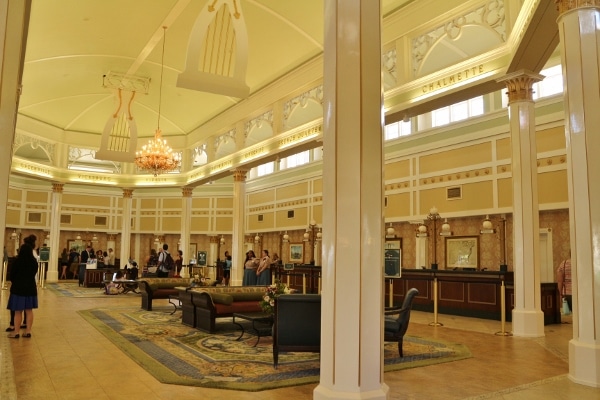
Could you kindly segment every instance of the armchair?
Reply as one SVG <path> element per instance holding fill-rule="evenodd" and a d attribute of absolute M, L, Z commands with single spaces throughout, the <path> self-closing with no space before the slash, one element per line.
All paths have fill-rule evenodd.
<path fill-rule="evenodd" d="M 384 340 L 397 342 L 400 357 L 403 357 L 403 349 L 402 351 L 403 338 L 408 328 L 413 299 L 420 292 L 415 288 L 411 288 L 407 292 L 401 307 L 385 307 L 384 334 Z"/>

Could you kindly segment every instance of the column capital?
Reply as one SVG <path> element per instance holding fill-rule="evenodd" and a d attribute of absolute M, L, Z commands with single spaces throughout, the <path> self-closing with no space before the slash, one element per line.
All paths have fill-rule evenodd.
<path fill-rule="evenodd" d="M 182 196 L 187 198 L 188 197 L 192 197 L 192 193 L 194 188 L 192 187 L 183 187 L 182 190 Z"/>
<path fill-rule="evenodd" d="M 52 189 L 53 193 L 63 193 L 64 185 L 63 183 L 52 183 Z"/>
<path fill-rule="evenodd" d="M 509 104 L 513 102 L 522 100 L 527 101 L 533 101 L 533 90 L 532 88 L 533 84 L 544 79 L 544 75 L 537 74 L 529 71 L 521 70 L 507 75 L 502 78 L 497 80 L 497 82 L 505 84 L 508 90 L 507 94 L 509 100 Z"/>
<path fill-rule="evenodd" d="M 123 189 L 123 198 L 132 198 L 133 193 L 133 189 Z"/>
<path fill-rule="evenodd" d="M 600 8 L 600 0 L 554 0 L 560 17 L 564 13 L 577 9 L 584 8 Z"/>
<path fill-rule="evenodd" d="M 209 243 L 219 243 L 219 239 L 220 240 L 219 236 L 209 236 Z"/>
<path fill-rule="evenodd" d="M 233 174 L 234 182 L 245 182 L 248 170 L 242 169 L 237 169 L 233 171 Z"/>

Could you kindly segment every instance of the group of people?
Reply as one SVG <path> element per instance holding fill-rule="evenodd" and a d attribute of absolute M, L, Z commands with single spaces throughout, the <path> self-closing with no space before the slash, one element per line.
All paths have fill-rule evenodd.
<path fill-rule="evenodd" d="M 63 248 L 61 255 L 61 274 L 59 279 L 67 279 L 67 272 L 70 271 L 73 279 L 78 278 L 79 268 L 79 264 L 96 264 L 98 269 L 104 267 L 110 268 L 115 266 L 115 256 L 112 248 L 110 248 L 106 251 L 99 250 L 95 251 L 89 244 L 80 254 L 76 248 L 71 248 L 69 252 L 67 252 L 67 248 Z"/>
<path fill-rule="evenodd" d="M 252 285 L 266 286 L 271 284 L 271 265 L 280 262 L 277 253 L 273 253 L 273 258 L 269 257 L 269 250 L 262 250 L 262 254 L 260 258 L 257 258 L 253 250 L 249 250 L 246 254 L 246 258 L 244 264 L 244 272 L 242 284 L 244 286 L 254 286 Z"/>
<path fill-rule="evenodd" d="M 171 271 L 168 267 L 167 258 L 170 254 L 168 250 L 169 246 L 165 243 L 162 247 L 158 252 L 154 249 L 151 249 L 150 254 L 147 259 L 145 264 L 149 267 L 155 267 L 157 277 L 168 277 Z M 173 274 L 174 277 L 179 277 L 180 273 L 183 263 L 183 254 L 182 250 L 177 250 L 177 257 L 173 259 L 174 263 Z"/>

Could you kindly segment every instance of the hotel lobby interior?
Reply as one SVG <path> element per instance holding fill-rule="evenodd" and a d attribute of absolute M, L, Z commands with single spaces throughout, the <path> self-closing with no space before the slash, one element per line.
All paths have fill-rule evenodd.
<path fill-rule="evenodd" d="M 599 124 L 600 57 L 582 57 L 582 53 L 599 55 L 600 1 L 536 0 L 158 0 L 20 0 L 0 1 L 4 39 L 0 99 L 1 124 L 0 155 L 12 161 L 0 167 L 2 237 L 5 257 L 13 262 L 23 238 L 32 233 L 50 253 L 44 285 L 40 284 L 31 339 L 0 337 L 0 399 L 284 399 L 600 399 L 600 298 L 597 292 L 600 246 L 593 238 L 600 219 L 596 173 L 600 168 L 590 149 L 598 147 L 593 133 Z M 84 317 L 88 311 L 107 307 L 139 312 L 140 295 L 88 296 L 95 288 L 73 288 L 78 295 L 63 295 L 61 289 L 78 281 L 61 279 L 58 256 L 63 248 L 113 249 L 121 267 L 131 258 L 143 266 L 151 250 L 163 245 L 183 251 L 183 265 L 197 264 L 199 257 L 207 257 L 207 278 L 222 279 L 216 265 L 227 249 L 233 256 L 231 286 L 241 286 L 246 251 L 278 253 L 284 265 L 319 267 L 310 290 L 322 296 L 320 381 L 255 391 L 164 383 L 124 346 Z M 466 346 L 469 357 L 383 373 L 383 310 L 390 303 L 399 304 L 411 286 L 419 288 L 407 336 Z M 574 264 L 572 314 L 561 314 L 555 271 L 560 262 L 570 257 Z M 9 281 L 0 289 L 0 328 L 9 327 Z M 173 310 L 167 299 L 157 299 L 150 317 L 163 318 Z M 388 270 L 388 250 L 398 259 Z M 429 277 L 457 277 L 438 284 Z M 183 277 L 190 278 L 197 269 L 184 269 Z M 499 319 L 503 306 L 509 321 Z M 150 147 L 159 147 L 159 162 Z M 484 279 L 500 277 L 491 285 Z"/>

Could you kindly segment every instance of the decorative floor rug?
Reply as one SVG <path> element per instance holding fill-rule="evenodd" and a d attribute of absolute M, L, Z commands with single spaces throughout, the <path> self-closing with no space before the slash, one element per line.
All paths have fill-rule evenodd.
<path fill-rule="evenodd" d="M 72 281 L 64 281 L 56 283 L 47 283 L 46 288 L 54 293 L 58 296 L 70 297 L 87 298 L 103 297 L 110 298 L 122 295 L 106 295 L 104 289 L 99 287 L 87 288 L 79 285 L 77 280 Z M 129 292 L 123 295 L 134 296 L 138 296 L 134 292 Z"/>
<path fill-rule="evenodd" d="M 272 341 L 270 337 L 261 337 L 256 347 L 257 337 L 247 333 L 238 341 L 241 330 L 228 319 L 218 320 L 216 334 L 208 334 L 181 324 L 181 311 L 171 315 L 172 308 L 157 308 L 151 312 L 129 308 L 98 308 L 79 312 L 83 317 L 130 357 L 162 383 L 236 390 L 255 391 L 319 382 L 319 353 L 280 353 L 278 370 L 273 368 Z M 403 349 L 405 357 L 399 358 L 396 343 L 385 343 L 385 372 L 459 360 L 472 357 L 467 346 L 419 337 L 405 336 Z"/>

